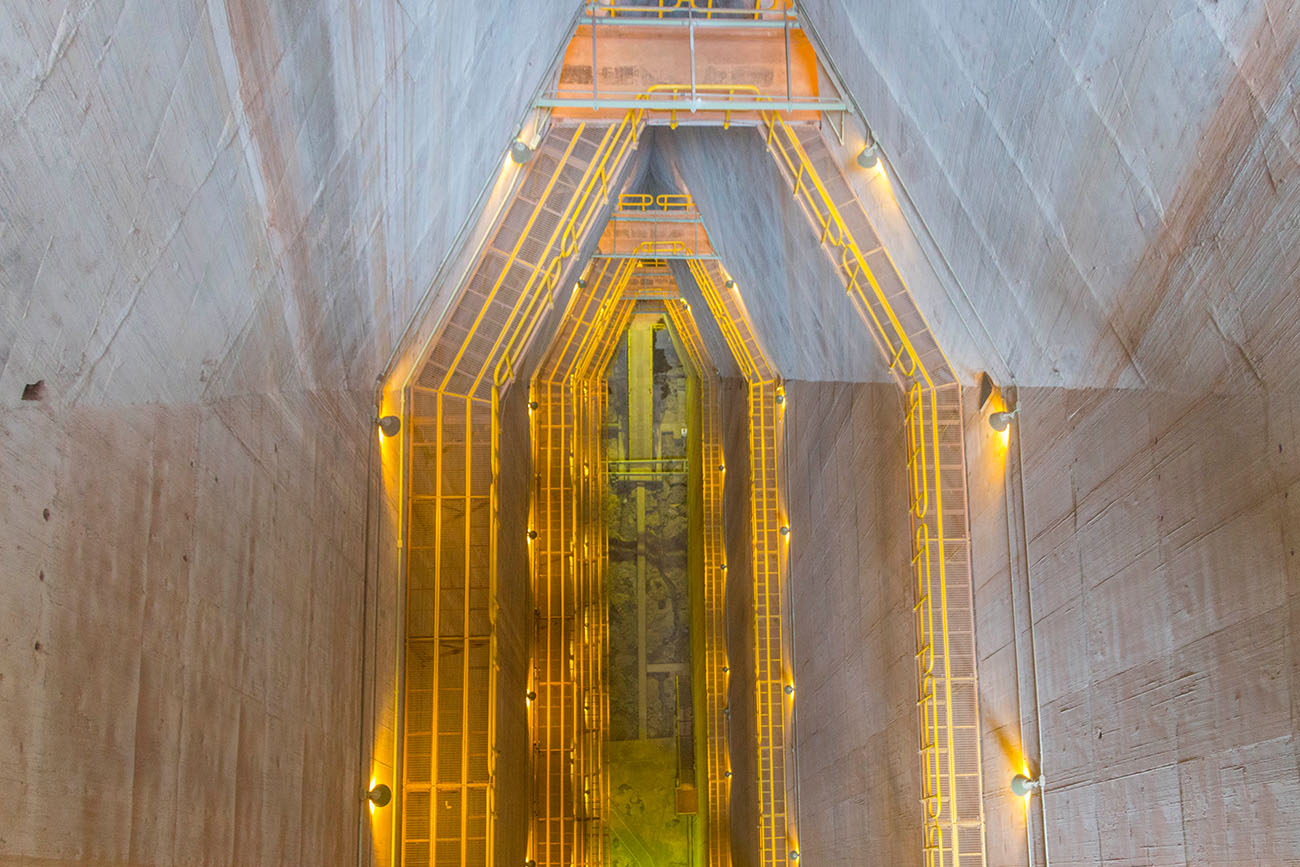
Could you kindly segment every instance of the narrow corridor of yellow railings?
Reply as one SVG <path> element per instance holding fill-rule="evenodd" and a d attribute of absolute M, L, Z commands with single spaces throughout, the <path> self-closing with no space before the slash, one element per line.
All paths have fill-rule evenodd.
<path fill-rule="evenodd" d="M 943 386 L 925 363 L 882 288 L 794 129 L 777 112 L 762 113 L 768 146 L 842 274 L 848 291 L 906 395 L 906 444 L 913 538 L 914 608 L 918 686 L 918 725 L 924 823 L 923 852 L 926 867 L 957 867 L 984 863 L 982 806 L 978 794 L 980 790 L 978 708 L 973 659 L 954 670 L 953 636 L 973 634 L 973 623 L 956 624 L 950 616 L 950 600 L 959 604 L 971 588 L 965 519 L 955 532 L 945 528 L 944 488 L 961 495 L 955 506 L 965 511 L 964 460 L 945 463 L 940 452 L 944 434 L 954 428 L 960 454 L 960 389 L 939 352 Z M 960 701 L 962 713 L 975 718 L 972 724 L 958 725 L 954 712 L 955 701 Z M 962 619 L 971 620 L 967 599 L 962 607 Z M 975 806 L 969 805 L 973 788 Z"/>
<path fill-rule="evenodd" d="M 435 841 L 456 841 L 458 864 L 492 864 L 496 750 L 490 745 L 481 756 L 469 746 L 481 734 L 489 745 L 495 744 L 498 655 L 496 627 L 499 515 L 497 492 L 500 454 L 499 393 L 542 314 L 562 271 L 563 261 L 572 255 L 601 207 L 608 201 L 611 176 L 623 163 L 639 132 L 639 115 L 630 111 L 622 123 L 608 128 L 592 150 L 582 124 L 570 130 L 568 140 L 501 269 L 455 351 L 454 357 L 434 388 L 412 386 L 412 405 L 418 407 L 411 425 L 413 476 L 423 480 L 410 491 L 412 513 L 425 516 L 408 530 L 411 554 L 423 564 L 418 579 L 410 565 L 410 586 L 435 593 L 433 604 L 408 602 L 408 664 L 417 652 L 431 659 L 433 687 L 424 689 L 427 673 L 408 678 L 408 711 L 403 731 L 411 744 L 425 738 L 431 746 L 423 768 L 415 766 L 416 751 L 410 750 L 404 768 L 403 848 L 408 865 L 431 863 Z M 458 713 L 439 707 L 440 648 L 451 640 L 442 621 L 444 581 L 451 581 L 464 600 L 455 631 L 463 642 Z M 525 285 L 510 281 L 525 241 L 555 194 L 563 195 L 564 168 L 581 160 L 583 171 L 535 262 L 528 263 Z M 445 827 L 431 795 L 449 791 L 437 752 L 448 744 L 443 734 L 461 737 L 457 832 Z M 492 335 L 481 328 L 493 306 L 515 293 L 504 328 L 494 318 Z M 470 626 L 481 606 L 486 609 L 486 636 Z M 420 440 L 417 431 L 434 432 L 431 441 Z M 481 388 L 490 369 L 493 374 L 486 394 Z M 419 650 L 420 642 L 430 643 L 434 651 Z M 452 557 L 453 569 L 445 569 L 444 557 Z"/>
<path fill-rule="evenodd" d="M 755 703 L 760 820 L 760 857 L 763 867 L 788 863 L 790 851 L 797 851 L 797 830 L 789 820 L 786 800 L 787 716 L 784 617 L 783 605 L 785 565 L 783 546 L 788 534 L 781 507 L 783 481 L 779 476 L 783 431 L 783 387 L 765 354 L 732 282 L 724 276 L 717 263 L 694 259 L 688 261 L 693 275 L 748 385 L 751 532 L 752 540 Z"/>
<path fill-rule="evenodd" d="M 725 547 L 723 537 L 723 483 L 725 472 L 717 375 L 713 368 L 695 322 L 685 301 L 678 299 L 666 303 L 667 313 L 699 376 L 701 384 L 701 468 L 704 553 L 705 639 L 707 794 L 708 838 L 707 845 L 709 867 L 731 867 L 730 829 L 730 764 L 726 714 L 729 686 L 725 617 Z"/>
<path fill-rule="evenodd" d="M 606 595 L 607 538 L 602 428 L 605 406 L 602 372 L 632 305 L 618 303 L 634 263 L 606 260 L 588 267 L 572 294 L 556 338 L 532 381 L 530 406 L 535 475 L 530 521 L 531 557 L 537 625 L 532 651 L 536 697 L 530 709 L 530 728 L 536 762 L 529 858 L 547 867 L 604 867 L 608 851 L 609 793 L 604 754 L 609 714 L 606 668 L 608 653 L 608 606 Z"/>

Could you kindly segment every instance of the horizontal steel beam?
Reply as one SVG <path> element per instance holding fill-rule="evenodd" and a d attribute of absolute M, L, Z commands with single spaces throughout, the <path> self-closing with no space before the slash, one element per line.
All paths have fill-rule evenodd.
<path fill-rule="evenodd" d="M 592 259 L 626 259 L 630 258 L 639 259 L 666 260 L 689 260 L 693 259 L 708 260 L 717 260 L 718 256 L 714 254 L 688 253 L 678 254 L 654 252 L 652 253 L 630 254 L 626 252 L 615 252 L 603 253 L 598 251 L 591 256 Z"/>
<path fill-rule="evenodd" d="M 772 29 L 783 30 L 788 26 L 792 32 L 800 29 L 796 19 L 792 18 L 787 20 L 773 19 L 760 20 L 744 19 L 737 17 L 728 19 L 695 17 L 659 18 L 650 18 L 644 17 L 630 18 L 584 15 L 579 18 L 579 25 L 594 25 L 598 28 L 630 26 L 687 29 L 693 26 L 697 29 L 720 28 Z M 713 10 L 715 15 L 724 10 Z"/>
<path fill-rule="evenodd" d="M 679 100 L 668 99 L 604 98 L 543 97 L 536 102 L 537 108 L 571 108 L 591 110 L 623 110 L 640 109 L 648 111 L 707 112 L 730 112 L 767 111 L 788 112 L 807 111 L 840 112 L 848 110 L 848 105 L 840 99 L 827 100 L 790 101 L 781 99 L 759 100 L 751 98 L 731 100 L 705 99 L 700 98 Z"/>
<path fill-rule="evenodd" d="M 616 210 L 610 217 L 611 222 L 618 221 L 648 223 L 703 224 L 703 220 L 698 214 L 690 215 L 685 215 L 681 212 L 663 211 L 626 211 Z"/>

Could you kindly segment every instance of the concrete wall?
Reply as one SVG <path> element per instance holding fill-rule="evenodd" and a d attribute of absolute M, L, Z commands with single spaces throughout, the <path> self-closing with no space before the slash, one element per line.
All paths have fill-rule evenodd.
<path fill-rule="evenodd" d="M 1040 727 L 1046 792 L 1030 806 L 1035 824 L 1044 808 L 1048 849 L 1052 864 L 1292 863 L 1300 858 L 1300 773 L 1297 769 L 1300 699 L 1300 395 L 1260 390 L 1203 398 L 1148 391 L 1021 390 L 1020 451 L 1023 457 L 1023 516 L 1005 475 L 1017 473 L 1015 438 L 1007 449 L 971 406 L 967 436 L 974 551 L 989 864 L 1025 864 L 1025 807 L 1006 788 L 1025 753 L 1036 770 Z"/>
<path fill-rule="evenodd" d="M 361 633 L 366 427 L 354 422 L 359 395 L 339 394 L 274 399 L 252 396 L 187 407 L 140 406 L 128 413 L 96 408 L 53 409 L 38 403 L 0 415 L 5 481 L 0 658 L 0 779 L 12 794 L 0 833 L 0 863 L 217 863 L 334 863 L 354 850 L 359 802 L 359 637 Z M 357 436 L 318 437 L 320 430 L 343 431 L 351 420 Z"/>
<path fill-rule="evenodd" d="M 738 284 L 755 332 L 763 343 L 765 353 L 784 378 L 827 381 L 882 381 L 888 372 L 875 345 L 864 337 L 864 326 L 831 261 L 759 133 L 751 128 L 713 129 L 682 127 L 674 131 L 658 127 L 647 132 L 647 144 L 655 149 L 650 158 L 651 171 L 693 196 L 721 262 Z"/>
<path fill-rule="evenodd" d="M 1300 187 L 1298 176 L 1300 16 L 1295 0 L 1189 4 L 1164 0 L 1100 0 L 1086 3 L 998 2 L 807 0 L 801 5 L 888 157 L 890 176 L 917 206 L 918 232 L 931 235 L 980 319 L 967 326 L 992 334 L 991 344 L 1020 384 L 1077 387 L 1142 386 L 1183 391 L 1214 383 L 1286 382 L 1300 358 L 1300 307 L 1291 302 L 1300 261 Z M 962 368 L 993 368 L 994 358 L 957 357 Z"/>
<path fill-rule="evenodd" d="M 373 502 L 365 680 L 360 669 L 367 492 L 397 479 L 391 446 L 367 485 L 372 382 L 430 285 L 481 189 L 496 177 L 525 105 L 571 20 L 572 4 L 539 7 L 522 22 L 511 3 L 328 3 L 91 0 L 71 4 L 9 3 L 0 12 L 0 476 L 5 531 L 0 540 L 0 780 L 13 794 L 0 822 L 0 863 L 336 863 L 353 860 L 366 773 L 391 781 L 397 594 L 391 500 Z M 391 810 L 367 823 L 381 850 L 391 835 Z M 44 382 L 41 401 L 20 401 L 25 385 Z"/>
<path fill-rule="evenodd" d="M 921 824 L 908 514 L 901 395 L 893 384 L 787 383 L 788 406 L 786 439 L 791 540 L 791 574 L 796 718 L 793 735 L 798 773 L 799 844 L 803 862 L 820 865 L 921 864 Z"/>

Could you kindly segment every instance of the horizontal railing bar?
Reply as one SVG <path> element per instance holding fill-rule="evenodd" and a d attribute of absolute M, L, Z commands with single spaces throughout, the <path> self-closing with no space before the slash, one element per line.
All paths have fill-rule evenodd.
<path fill-rule="evenodd" d="M 775 99 L 769 100 L 749 98 L 738 100 L 705 99 L 623 98 L 602 98 L 553 96 L 540 98 L 535 104 L 537 108 L 573 108 L 593 110 L 622 110 L 712 112 L 764 111 L 788 112 L 805 111 L 840 112 L 849 110 L 847 104 L 841 100 L 814 98 L 806 100 Z"/>

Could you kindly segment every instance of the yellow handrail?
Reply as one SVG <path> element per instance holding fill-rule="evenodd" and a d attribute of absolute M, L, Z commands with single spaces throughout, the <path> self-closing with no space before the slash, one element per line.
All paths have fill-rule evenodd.
<path fill-rule="evenodd" d="M 503 372 L 511 369 L 513 360 L 538 321 L 540 307 L 558 283 L 564 261 L 576 251 L 579 239 L 584 235 L 599 209 L 608 199 L 608 167 L 619 164 L 639 136 L 642 112 L 628 111 L 621 122 L 607 132 L 545 249 L 551 252 L 551 258 L 544 268 L 540 259 L 529 278 L 530 287 L 540 272 L 542 279 L 529 299 L 528 310 L 511 333 L 494 374 L 494 381 L 503 382 Z M 495 353 L 501 342 L 499 334 L 488 359 Z M 486 371 L 486 367 L 474 380 L 475 389 Z M 558 235 L 560 242 L 558 249 L 551 250 Z M 526 288 L 520 296 L 521 300 L 529 294 Z"/>
<path fill-rule="evenodd" d="M 964 492 L 964 464 L 945 464 L 941 455 L 940 414 L 957 427 L 960 448 L 960 388 L 954 381 L 940 386 L 896 313 L 794 130 L 777 112 L 761 112 L 769 148 L 792 183 L 794 192 L 842 273 L 847 288 L 906 394 L 906 453 L 911 517 L 915 529 L 912 565 L 916 584 L 914 611 L 917 645 L 918 713 L 924 823 L 923 850 L 926 867 L 959 867 L 963 859 L 977 865 L 984 860 L 982 806 L 977 819 L 959 814 L 957 796 L 964 778 L 966 790 L 980 791 L 979 725 L 965 725 L 960 743 L 962 767 L 974 769 L 960 771 L 954 712 L 955 682 L 964 680 L 963 710 L 978 719 L 978 702 L 973 663 L 964 663 L 970 674 L 954 673 L 951 640 L 953 626 L 948 605 L 950 593 L 969 592 L 969 562 L 965 566 L 965 583 L 949 584 L 949 558 L 953 545 L 967 541 L 964 528 L 951 537 L 945 526 L 944 487 Z M 952 376 L 940 352 L 937 363 L 948 381 Z M 968 601 L 962 618 L 970 621 Z M 964 624 L 964 631 L 973 631 L 973 622 Z M 978 833 L 958 834 L 959 827 Z M 917 334 L 928 334 L 923 323 Z"/>
<path fill-rule="evenodd" d="M 663 19 L 666 13 L 676 13 L 701 14 L 707 21 L 715 18 L 737 20 L 759 20 L 766 19 L 798 21 L 794 14 L 795 0 L 755 0 L 753 8 L 715 8 L 713 0 L 657 0 L 653 2 L 630 0 L 586 0 L 585 11 L 589 17 L 606 16 L 612 18 L 622 15 L 643 15 L 657 13 L 658 18 Z"/>
<path fill-rule="evenodd" d="M 765 99 L 760 90 L 753 85 L 703 84 L 662 84 L 650 86 L 647 93 L 638 98 L 646 99 L 657 93 L 665 93 L 677 96 L 685 94 L 694 96 L 704 94 L 729 98 L 742 95 L 758 100 Z M 678 125 L 677 115 L 678 109 L 669 109 L 670 129 L 676 129 Z M 727 109 L 724 113 L 723 129 L 729 129 L 732 111 Z"/>
<path fill-rule="evenodd" d="M 656 210 L 668 212 L 673 211 L 690 211 L 695 209 L 693 199 L 689 194 L 665 193 L 652 196 L 647 193 L 620 193 L 618 206 L 621 211 L 647 211 Z"/>
<path fill-rule="evenodd" d="M 710 867 L 731 867 L 730 827 L 730 766 L 725 707 L 729 690 L 729 668 L 725 636 L 725 546 L 722 537 L 723 486 L 725 472 L 717 378 L 687 303 L 679 299 L 666 305 L 667 313 L 699 375 L 701 390 L 702 507 L 704 516 L 705 655 L 707 726 L 707 813 L 709 820 L 708 849 Z"/>
<path fill-rule="evenodd" d="M 443 594 L 444 552 L 451 553 L 463 599 L 462 656 L 464 688 L 457 714 L 461 723 L 445 732 L 469 738 L 471 709 L 480 699 L 470 697 L 471 653 L 487 652 L 486 675 L 474 667 L 475 678 L 484 678 L 488 743 L 493 743 L 496 721 L 498 531 L 500 520 L 497 484 L 500 468 L 499 390 L 537 324 L 562 271 L 563 260 L 572 255 L 608 196 L 612 173 L 623 161 L 639 134 L 640 113 L 628 112 L 622 123 L 604 131 L 603 136 L 536 262 L 530 263 L 525 284 L 509 283 L 530 232 L 553 199 L 564 168 L 574 157 L 587 127 L 576 126 L 541 194 L 525 220 L 505 262 L 460 341 L 446 370 L 439 369 L 436 387 L 413 386 L 412 393 L 432 405 L 423 424 L 410 426 L 413 446 L 428 453 L 417 472 L 428 492 L 408 491 L 412 505 L 433 511 L 420 530 L 409 528 L 411 551 L 424 551 L 421 578 Z M 467 847 L 470 822 L 484 822 L 489 863 L 492 849 L 495 794 L 495 752 L 474 759 L 486 762 L 486 783 L 469 775 L 470 752 L 467 740 L 461 756 L 460 846 Z M 403 768 L 404 796 L 428 800 L 435 790 L 427 772 L 406 763 Z M 482 594 L 486 583 L 488 635 L 469 634 L 471 594 Z M 401 839 L 413 841 L 413 853 L 433 845 L 430 814 L 425 813 L 422 829 L 404 822 Z M 506 307 L 498 302 L 505 293 L 514 293 L 505 324 L 490 336 L 483 332 L 491 310 Z M 408 642 L 447 641 L 439 626 L 443 605 L 433 605 L 433 631 L 407 632 Z M 443 724 L 434 695 L 432 715 L 424 730 L 436 750 Z M 466 814 L 469 790 L 482 790 L 487 817 Z M 486 570 L 475 564 L 474 547 L 480 538 L 488 540 Z M 490 392 L 478 393 L 490 369 L 493 373 Z M 598 839 L 591 837 L 588 846 L 603 859 Z M 443 482 L 448 473 L 457 481 L 451 488 Z M 407 736 L 424 736 L 407 724 Z M 416 430 L 425 431 L 429 441 L 420 440 Z M 413 854 L 408 861 L 415 866 L 422 860 Z M 475 518 L 483 505 L 487 514 Z"/>
<path fill-rule="evenodd" d="M 847 291 L 857 296 L 874 329 L 874 336 L 881 341 L 891 368 L 904 378 L 921 377 L 929 387 L 934 384 L 908 334 L 897 318 L 887 297 L 844 221 L 834 201 L 789 124 L 776 112 L 763 112 L 761 116 L 767 128 L 766 140 L 771 150 L 782 162 L 793 179 L 795 193 L 819 228 L 822 242 L 839 251 L 839 265 L 845 275 Z M 886 318 L 881 320 L 878 306 Z M 865 277 L 868 287 L 861 285 Z"/>

